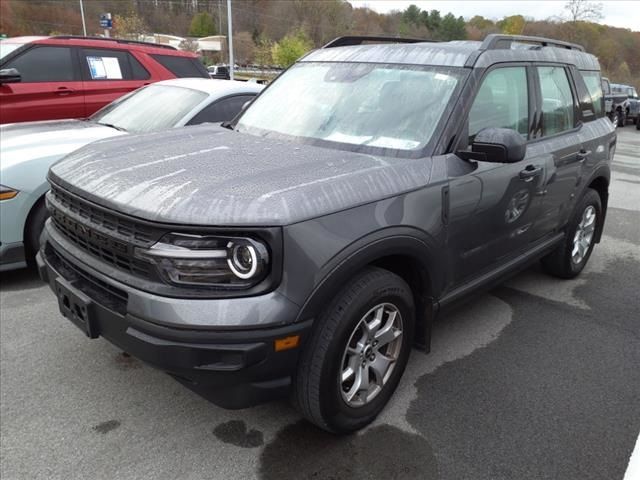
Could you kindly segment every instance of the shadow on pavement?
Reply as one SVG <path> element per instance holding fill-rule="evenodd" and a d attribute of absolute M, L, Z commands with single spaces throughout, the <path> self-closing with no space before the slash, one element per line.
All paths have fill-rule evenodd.
<path fill-rule="evenodd" d="M 4 292 L 8 292 L 32 289 L 41 287 L 45 284 L 40 279 L 35 269 L 24 268 L 17 270 L 7 271 L 0 273 L 0 291 Z"/>

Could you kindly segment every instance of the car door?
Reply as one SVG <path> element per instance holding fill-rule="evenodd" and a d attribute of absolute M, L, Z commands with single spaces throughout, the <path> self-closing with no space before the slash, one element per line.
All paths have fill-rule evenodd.
<path fill-rule="evenodd" d="M 244 105 L 255 97 L 255 95 L 243 94 L 229 96 L 219 99 L 202 109 L 199 113 L 195 114 L 187 123 L 187 125 L 195 125 L 207 122 L 210 123 L 218 123 L 233 120 L 242 110 Z"/>
<path fill-rule="evenodd" d="M 531 229 L 540 211 L 540 194 L 545 178 L 545 165 L 543 160 L 527 153 L 524 159 L 516 163 L 504 164 L 476 161 L 464 162 L 456 156 L 449 166 L 449 212 L 448 243 L 454 275 L 454 283 L 458 284 L 473 276 L 496 267 L 507 258 L 526 250 L 531 241 Z M 464 144 L 470 145 L 478 132 L 487 128 L 510 128 L 521 134 L 525 139 L 529 138 L 530 126 L 535 116 L 535 102 L 533 98 L 531 73 L 525 65 L 507 65 L 492 69 L 486 73 L 478 89 L 465 122 L 468 132 L 463 132 Z"/>
<path fill-rule="evenodd" d="M 534 71 L 540 114 L 534 130 L 535 138 L 530 142 L 529 149 L 531 154 L 537 156 L 546 163 L 547 176 L 543 192 L 541 213 L 532 231 L 533 239 L 539 239 L 559 229 L 566 221 L 573 208 L 576 194 L 584 174 L 584 162 L 595 153 L 596 147 L 579 133 L 584 122 L 596 118 L 590 98 L 582 103 L 589 101 L 582 112 L 569 68 L 563 65 L 536 65 Z"/>
<path fill-rule="evenodd" d="M 107 104 L 127 93 L 149 83 L 151 75 L 131 53 L 125 50 L 94 48 L 81 48 L 80 53 L 80 61 L 85 97 L 85 113 L 88 117 Z"/>
<path fill-rule="evenodd" d="M 41 45 L 37 44 L 2 64 L 3 69 L 15 68 L 20 74 L 21 78 L 20 82 L 0 85 L 0 123 L 4 123 L 84 117 L 84 97 L 76 53 L 72 47 Z"/>

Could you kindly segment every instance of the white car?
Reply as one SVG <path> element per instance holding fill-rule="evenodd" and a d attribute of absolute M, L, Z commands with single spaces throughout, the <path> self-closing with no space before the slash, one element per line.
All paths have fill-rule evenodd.
<path fill-rule="evenodd" d="M 62 120 L 20 123 L 0 125 L 0 271 L 23 267 L 37 252 L 39 236 L 47 216 L 43 195 L 50 189 L 45 177 L 51 165 L 69 153 L 91 142 L 128 133 L 143 133 L 210 122 L 215 123 L 232 120 L 242 109 L 245 104 L 253 99 L 264 87 L 254 83 L 193 78 L 181 78 L 153 83 L 116 100 L 85 120 Z"/>

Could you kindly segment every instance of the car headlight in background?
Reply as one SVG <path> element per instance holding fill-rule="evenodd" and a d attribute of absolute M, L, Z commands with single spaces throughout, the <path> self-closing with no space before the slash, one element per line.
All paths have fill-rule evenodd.
<path fill-rule="evenodd" d="M 20 191 L 4 186 L 5 185 L 0 185 L 0 201 L 3 200 L 8 200 L 13 198 L 16 197 L 19 192 Z"/>
<path fill-rule="evenodd" d="M 189 287 L 205 287 L 227 289 L 245 289 L 255 286 L 264 279 L 269 270 L 269 251 L 265 243 L 252 238 L 225 236 L 206 236 L 172 233 L 165 236 L 158 242 L 148 249 L 136 248 L 135 255 L 154 264 L 165 281 L 176 286 Z"/>

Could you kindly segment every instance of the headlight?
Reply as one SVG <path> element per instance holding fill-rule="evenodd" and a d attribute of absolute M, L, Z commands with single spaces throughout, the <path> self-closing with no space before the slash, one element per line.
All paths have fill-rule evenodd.
<path fill-rule="evenodd" d="M 269 270 L 269 250 L 265 244 L 256 239 L 244 237 L 204 236 L 173 233 L 164 236 L 161 240 L 148 249 L 135 248 L 135 255 L 154 264 L 162 278 L 168 283 L 180 286 L 245 289 L 254 286 L 264 279 Z"/>
<path fill-rule="evenodd" d="M 19 192 L 20 191 L 1 185 L 0 186 L 0 200 L 6 200 L 14 198 Z"/>

